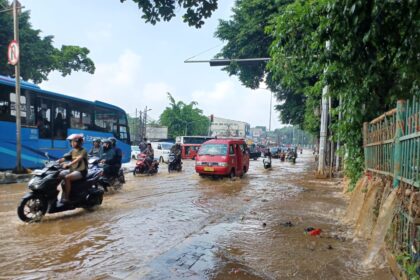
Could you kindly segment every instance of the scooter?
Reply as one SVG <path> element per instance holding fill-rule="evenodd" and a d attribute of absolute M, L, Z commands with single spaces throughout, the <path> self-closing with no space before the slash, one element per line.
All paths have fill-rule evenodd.
<path fill-rule="evenodd" d="M 138 155 L 138 160 L 137 158 L 135 169 L 134 167 L 133 173 L 134 177 L 136 174 L 147 174 L 152 175 L 158 173 L 159 163 L 157 160 L 153 160 L 149 168 L 147 167 L 146 162 L 146 158 L 147 158 L 146 154 L 142 153 Z"/>
<path fill-rule="evenodd" d="M 117 176 L 113 176 L 109 177 L 103 175 L 103 164 L 100 163 L 100 159 L 97 157 L 93 157 L 89 158 L 89 170 L 97 170 L 101 172 L 101 175 L 98 180 L 98 185 L 103 188 L 105 192 L 108 192 L 108 188 L 112 188 L 115 190 L 122 188 L 122 187 L 125 182 L 125 177 L 122 167 L 119 171 Z"/>
<path fill-rule="evenodd" d="M 42 170 L 34 170 L 34 176 L 28 183 L 29 192 L 25 194 L 17 208 L 18 217 L 25 222 L 33 222 L 40 221 L 46 213 L 54 213 L 81 208 L 91 210 L 96 206 L 102 204 L 104 191 L 96 187 L 101 173 L 97 170 L 89 170 L 86 178 L 72 182 L 72 186 L 70 196 L 70 204 L 58 205 L 58 192 L 57 187 L 62 180 L 58 175 L 63 169 L 59 163 L 54 161 L 49 161 Z"/>
<path fill-rule="evenodd" d="M 264 158 L 263 160 L 263 164 L 265 169 L 268 169 L 272 167 L 272 164 L 271 157 L 267 157 L 269 158 Z"/>
<path fill-rule="evenodd" d="M 173 153 L 171 152 L 168 157 L 168 172 L 171 173 L 172 171 L 176 171 L 180 172 L 182 169 L 182 162 L 181 160 L 177 160 L 176 157 L 175 153 Z"/>

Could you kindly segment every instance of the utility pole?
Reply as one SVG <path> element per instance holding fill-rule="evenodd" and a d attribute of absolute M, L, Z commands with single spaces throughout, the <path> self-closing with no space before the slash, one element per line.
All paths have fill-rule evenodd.
<path fill-rule="evenodd" d="M 318 174 L 323 175 L 324 175 L 325 169 L 325 161 L 327 141 L 327 137 L 328 115 L 328 92 L 329 88 L 326 84 L 322 90 L 322 100 L 321 105 L 322 103 L 320 130 L 319 156 L 318 165 Z M 329 51 L 330 49 L 330 40 L 326 41 L 326 50 Z M 327 72 L 326 68 L 324 71 Z"/>
<path fill-rule="evenodd" d="M 144 112 L 144 117 L 143 124 L 144 130 L 143 128 L 144 137 L 142 138 L 147 137 L 146 129 L 147 123 L 147 107 L 146 105 Z"/>
<path fill-rule="evenodd" d="M 19 58 L 15 68 L 15 78 L 16 86 L 15 84 L 16 98 L 16 104 L 15 102 L 16 108 L 16 173 L 22 173 L 21 150 L 21 124 L 20 91 L 20 60 Z M 13 10 L 14 32 L 14 40 L 19 44 L 19 31 L 18 10 L 18 5 L 20 9 L 20 4 L 17 0 L 13 0 Z"/>
<path fill-rule="evenodd" d="M 270 105 L 269 120 L 269 131 L 271 131 L 271 123 L 272 107 L 272 94 L 273 96 L 271 89 L 270 91 Z"/>
<path fill-rule="evenodd" d="M 338 137 L 337 141 L 336 154 L 336 166 L 335 168 L 337 173 L 340 169 L 340 157 L 339 153 L 340 145 L 340 140 Z M 340 94 L 339 101 L 339 108 L 340 108 L 338 117 L 339 121 L 340 122 L 341 122 L 342 116 L 341 108 L 342 102 L 342 98 Z"/>

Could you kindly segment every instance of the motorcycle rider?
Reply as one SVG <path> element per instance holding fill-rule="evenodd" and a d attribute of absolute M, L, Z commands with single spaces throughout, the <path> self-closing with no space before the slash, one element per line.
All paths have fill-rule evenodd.
<path fill-rule="evenodd" d="M 103 168 L 105 177 L 110 177 L 115 176 L 117 175 L 121 165 L 118 156 L 115 151 L 115 150 L 112 146 L 112 142 L 110 139 L 106 139 L 104 140 L 103 141 L 103 153 L 101 159 L 101 163 L 105 164 L 104 165 Z"/>
<path fill-rule="evenodd" d="M 114 137 L 110 137 L 109 140 L 111 141 L 112 147 L 114 150 L 116 157 L 116 161 L 119 163 L 116 165 L 119 165 L 118 170 L 121 168 L 122 163 L 122 159 L 123 155 L 122 156 L 122 151 L 118 146 L 117 148 L 116 142 L 117 144 L 117 139 Z"/>
<path fill-rule="evenodd" d="M 71 182 L 73 181 L 82 179 L 86 177 L 88 169 L 88 156 L 86 151 L 83 147 L 83 135 L 79 134 L 72 134 L 66 139 L 71 141 L 72 150 L 62 158 L 57 161 L 64 164 L 61 165 L 67 170 L 60 171 L 59 177 L 64 178 L 64 190 L 63 190 L 61 202 L 65 204 L 69 203 L 69 199 L 71 190 Z M 70 160 L 70 163 L 63 163 L 66 160 Z"/>
<path fill-rule="evenodd" d="M 151 143 L 147 143 L 146 149 L 145 149 L 143 153 L 146 155 L 146 161 L 145 159 L 146 168 L 147 166 L 149 172 L 151 171 L 151 167 L 154 159 L 154 151 L 152 147 Z"/>
<path fill-rule="evenodd" d="M 175 159 L 175 164 L 180 164 L 181 162 L 181 145 L 180 143 L 176 143 L 171 147 L 170 152 L 174 154 L 176 158 Z"/>
<path fill-rule="evenodd" d="M 102 142 L 100 138 L 95 138 L 93 142 L 93 146 L 90 150 L 88 154 L 88 155 L 92 157 L 96 157 L 101 158 L 103 150 L 102 149 L 101 142 Z"/>
<path fill-rule="evenodd" d="M 144 141 L 140 142 L 139 147 L 140 152 L 144 152 L 147 147 L 147 138 L 143 138 L 143 140 Z"/>

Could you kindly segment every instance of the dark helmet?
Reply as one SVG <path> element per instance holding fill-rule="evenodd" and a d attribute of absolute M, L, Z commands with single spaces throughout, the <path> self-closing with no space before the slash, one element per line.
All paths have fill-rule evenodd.
<path fill-rule="evenodd" d="M 103 141 L 99 138 L 96 138 L 92 141 L 95 143 L 100 143 Z"/>
<path fill-rule="evenodd" d="M 118 140 L 114 137 L 109 137 L 108 139 L 111 143 L 114 147 L 115 146 L 117 141 Z"/>
<path fill-rule="evenodd" d="M 83 134 L 72 134 L 67 137 L 67 140 L 74 141 L 75 141 L 80 145 L 82 144 L 84 140 L 83 137 L 84 137 Z"/>
<path fill-rule="evenodd" d="M 105 139 L 101 142 L 104 144 L 107 144 L 105 143 L 112 145 L 112 141 L 108 138 L 109 139 Z"/>

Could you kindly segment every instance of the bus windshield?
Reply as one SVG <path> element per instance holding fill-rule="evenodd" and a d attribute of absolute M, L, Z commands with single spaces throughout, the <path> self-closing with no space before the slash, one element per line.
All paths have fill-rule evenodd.
<path fill-rule="evenodd" d="M 206 145 L 202 145 L 199 151 L 199 155 L 226 155 L 227 153 L 227 145 L 225 144 L 204 144 Z"/>

